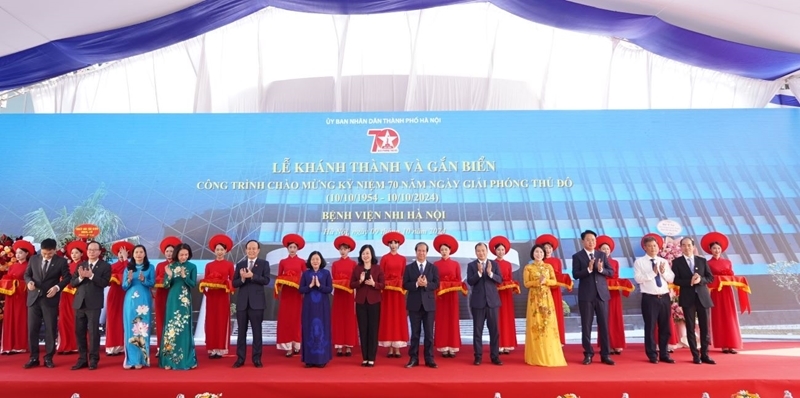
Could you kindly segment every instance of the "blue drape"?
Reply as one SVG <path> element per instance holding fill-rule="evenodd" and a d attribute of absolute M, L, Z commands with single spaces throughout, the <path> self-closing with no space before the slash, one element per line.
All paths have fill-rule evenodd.
<path fill-rule="evenodd" d="M 172 14 L 142 23 L 112 30 L 54 41 L 0 58 L 0 90 L 28 85 L 92 65 L 134 56 L 192 38 L 240 19 L 269 6 L 300 12 L 332 14 L 369 14 L 415 10 L 471 2 L 466 0 L 207 0 Z M 626 39 L 653 53 L 688 64 L 752 78 L 772 80 L 800 70 L 800 54 L 761 48 L 719 39 L 671 25 L 653 16 L 611 11 L 562 0 L 490 0 L 491 4 L 527 20 L 564 29 Z"/>

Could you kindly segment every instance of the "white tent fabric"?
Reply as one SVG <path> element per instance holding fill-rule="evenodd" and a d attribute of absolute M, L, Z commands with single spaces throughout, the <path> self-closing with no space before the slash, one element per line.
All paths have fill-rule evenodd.
<path fill-rule="evenodd" d="M 787 82 L 789 88 L 796 98 L 800 99 L 800 77 L 793 77 L 787 80 Z"/>
<path fill-rule="evenodd" d="M 105 66 L 96 70 L 70 75 L 36 86 L 31 91 L 36 113 L 124 112 L 180 113 L 193 112 L 301 112 L 534 109 L 609 109 L 765 107 L 783 82 L 756 80 L 694 67 L 656 56 L 624 41 L 555 29 L 519 18 L 487 3 L 470 3 L 409 12 L 347 16 L 311 14 L 267 8 L 244 19 L 191 40 Z"/>

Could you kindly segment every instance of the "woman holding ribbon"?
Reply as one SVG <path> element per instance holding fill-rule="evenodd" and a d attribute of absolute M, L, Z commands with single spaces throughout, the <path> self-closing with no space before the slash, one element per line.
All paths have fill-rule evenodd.
<path fill-rule="evenodd" d="M 707 261 L 715 280 L 713 284 L 719 288 L 709 287 L 712 301 L 714 305 L 710 310 L 711 338 L 713 346 L 722 349 L 722 353 L 731 354 L 738 354 L 736 350 L 742 348 L 742 341 L 734 293 L 734 283 L 724 284 L 720 279 L 729 279 L 734 276 L 732 264 L 729 260 L 720 256 L 728 248 L 729 240 L 724 234 L 717 232 L 711 232 L 701 238 L 701 246 L 705 252 L 711 254 L 712 258 Z M 741 299 L 742 295 L 740 295 L 740 304 L 744 306 Z"/>
<path fill-rule="evenodd" d="M 354 249 L 356 243 L 351 237 L 343 235 L 334 239 L 334 247 L 340 252 L 340 258 L 332 263 L 331 269 L 334 290 L 332 309 L 332 329 L 331 334 L 333 343 L 336 350 L 336 356 L 350 356 L 357 340 L 357 325 L 355 309 L 355 298 L 351 282 L 353 271 L 357 264 L 349 255 L 350 251 Z"/>
<path fill-rule="evenodd" d="M 466 296 L 468 291 L 461 275 L 461 264 L 451 259 L 450 255 L 455 254 L 458 249 L 458 243 L 452 235 L 442 234 L 435 237 L 433 243 L 434 249 L 440 253 L 442 258 L 433 264 L 438 268 L 440 279 L 439 289 L 436 296 L 436 304 L 434 338 L 434 347 L 446 358 L 454 358 L 461 347 L 461 338 L 459 322 L 459 293 Z"/>
<path fill-rule="evenodd" d="M 118 261 L 111 265 L 111 278 L 106 299 L 105 351 L 108 356 L 115 356 L 120 355 L 124 352 L 125 336 L 123 320 L 123 306 L 125 293 L 122 287 L 123 274 L 129 263 L 128 259 L 135 246 L 129 242 L 123 241 L 112 244 L 112 252 L 117 256 Z"/>
<path fill-rule="evenodd" d="M 520 294 L 520 289 L 519 285 L 513 278 L 513 271 L 511 263 L 503 258 L 509 252 L 511 248 L 509 240 L 503 236 L 495 236 L 489 242 L 489 249 L 495 256 L 501 273 L 503 277 L 503 281 L 498 288 L 501 305 L 499 309 L 498 323 L 499 335 L 499 346 L 500 354 L 508 355 L 517 345 L 516 321 L 513 294 Z"/>
<path fill-rule="evenodd" d="M 204 294 L 205 304 L 205 323 L 204 327 L 206 347 L 210 359 L 218 359 L 227 354 L 229 348 L 231 333 L 231 319 L 230 296 L 233 291 L 232 282 L 234 275 L 234 263 L 225 259 L 225 255 L 233 248 L 233 242 L 231 238 L 223 234 L 219 234 L 212 237 L 209 241 L 209 248 L 215 253 L 215 260 L 208 263 L 205 269 L 204 278 L 199 285 L 200 291 Z"/>
<path fill-rule="evenodd" d="M 299 289 L 301 276 L 306 269 L 306 262 L 296 254 L 303 249 L 305 242 L 301 235 L 295 234 L 288 234 L 282 238 L 282 243 L 288 252 L 288 256 L 279 262 L 278 276 L 275 282 L 275 296 L 280 298 L 278 306 L 276 342 L 276 348 L 286 352 L 285 357 L 291 357 L 300 353 L 302 337 L 301 316 L 303 304 L 303 300 Z"/>
<path fill-rule="evenodd" d="M 389 348 L 388 358 L 401 358 L 400 348 L 407 346 L 409 339 L 409 330 L 405 297 L 405 291 L 402 286 L 402 281 L 406 265 L 406 258 L 398 253 L 399 247 L 404 243 L 405 238 L 401 233 L 393 231 L 383 235 L 382 241 L 391 251 L 382 257 L 379 264 L 385 275 L 385 287 L 382 292 L 380 324 L 379 329 L 379 346 Z"/>
<path fill-rule="evenodd" d="M 57 353 L 62 355 L 78 351 L 75 329 L 75 318 L 73 306 L 76 289 L 69 284 L 64 290 L 61 296 L 59 304 L 58 331 L 58 340 Z M 65 249 L 65 253 L 71 260 L 69 265 L 70 271 L 70 275 L 75 275 L 78 265 L 87 259 L 86 255 L 87 243 L 81 240 L 76 240 L 68 243 Z"/>
<path fill-rule="evenodd" d="M 36 253 L 34 247 L 30 242 L 23 240 L 16 240 L 12 246 L 16 261 L 10 265 L 6 273 L 0 281 L 0 294 L 6 295 L 2 332 L 2 340 L 0 340 L 0 353 L 8 355 L 28 351 L 27 303 L 27 290 L 25 286 L 24 275 L 30 257 Z"/>

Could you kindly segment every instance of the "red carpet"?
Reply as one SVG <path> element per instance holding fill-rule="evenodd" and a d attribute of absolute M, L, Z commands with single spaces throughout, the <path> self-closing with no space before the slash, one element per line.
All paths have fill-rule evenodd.
<path fill-rule="evenodd" d="M 54 369 L 38 368 L 27 370 L 21 368 L 27 360 L 27 354 L 0 357 L 0 380 L 4 397 L 69 397 L 77 391 L 83 398 L 127 397 L 174 398 L 179 392 L 190 398 L 202 392 L 223 393 L 225 398 L 254 397 L 442 397 L 492 397 L 499 391 L 503 398 L 554 398 L 560 394 L 574 393 L 584 398 L 620 398 L 625 391 L 633 398 L 655 398 L 664 396 L 700 398 L 705 391 L 713 398 L 727 398 L 742 388 L 760 394 L 762 398 L 783 397 L 783 390 L 789 390 L 800 397 L 800 342 L 774 342 L 770 343 L 750 343 L 737 355 L 711 353 L 718 365 L 694 365 L 688 349 L 680 349 L 672 355 L 677 364 L 647 363 L 641 344 L 633 344 L 620 356 L 613 356 L 617 366 L 608 366 L 596 362 L 590 366 L 583 366 L 580 345 L 569 345 L 564 348 L 570 366 L 552 369 L 529 366 L 523 363 L 521 347 L 511 355 L 501 356 L 506 365 L 498 367 L 488 363 L 488 354 L 484 354 L 485 363 L 479 367 L 472 365 L 471 347 L 466 345 L 456 359 L 435 358 L 440 368 L 432 370 L 423 366 L 412 369 L 403 368 L 408 358 L 396 359 L 379 358 L 375 368 L 360 368 L 360 355 L 354 352 L 353 358 L 337 357 L 324 369 L 304 369 L 298 358 L 286 359 L 271 346 L 265 348 L 264 368 L 256 369 L 248 362 L 244 368 L 232 369 L 233 356 L 210 361 L 201 347 L 199 368 L 191 371 L 169 371 L 153 368 L 136 371 L 121 369 L 122 357 L 102 357 L 98 371 L 70 371 L 76 359 L 76 355 L 56 356 Z"/>

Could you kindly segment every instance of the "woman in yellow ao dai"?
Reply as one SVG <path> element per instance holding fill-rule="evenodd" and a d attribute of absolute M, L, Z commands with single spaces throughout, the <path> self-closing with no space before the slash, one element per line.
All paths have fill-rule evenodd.
<path fill-rule="evenodd" d="M 543 261 L 545 255 L 544 248 L 540 245 L 535 245 L 530 252 L 533 262 L 525 267 L 523 277 L 525 287 L 529 289 L 526 313 L 525 363 L 532 365 L 550 367 L 567 366 L 564 356 L 560 340 L 556 314 L 550 286 L 556 285 L 555 273 L 552 266 Z"/>

